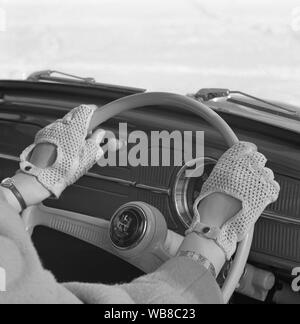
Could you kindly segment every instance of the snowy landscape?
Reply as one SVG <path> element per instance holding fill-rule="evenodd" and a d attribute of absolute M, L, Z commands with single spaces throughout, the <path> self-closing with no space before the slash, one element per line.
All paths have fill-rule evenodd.
<path fill-rule="evenodd" d="M 100 82 L 142 87 L 152 90 L 171 91 L 183 93 L 191 93 L 203 87 L 225 87 L 234 90 L 242 90 L 257 96 L 283 101 L 300 106 L 300 0 L 124 0 L 0 0 L 0 78 L 24 78 L 35 70 L 53 69 L 85 76 L 94 77 Z"/>

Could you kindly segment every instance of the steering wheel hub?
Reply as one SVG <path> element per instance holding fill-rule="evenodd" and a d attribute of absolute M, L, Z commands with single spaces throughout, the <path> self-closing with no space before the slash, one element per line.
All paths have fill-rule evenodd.
<path fill-rule="evenodd" d="M 147 228 L 147 219 L 142 209 L 135 206 L 127 206 L 118 210 L 113 217 L 111 221 L 110 233 L 110 237 L 113 244 L 115 248 L 122 250 L 128 250 L 133 248 L 137 246 L 143 239 L 145 235 Z"/>

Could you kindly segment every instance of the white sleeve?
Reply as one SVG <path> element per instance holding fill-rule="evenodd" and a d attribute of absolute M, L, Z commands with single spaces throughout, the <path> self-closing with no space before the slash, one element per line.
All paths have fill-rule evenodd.
<path fill-rule="evenodd" d="M 75 283 L 63 285 L 58 284 L 52 274 L 44 270 L 29 236 L 24 229 L 24 223 L 16 212 L 0 198 L 0 267 L 6 270 L 7 282 L 7 292 L 0 292 L 0 304 L 78 304 L 82 303 L 91 304 L 171 304 L 184 304 L 223 303 L 220 291 L 213 277 L 204 267 L 187 258 L 182 257 L 172 259 L 154 273 L 137 279 L 130 284 L 110 286 L 98 284 L 85 284 Z"/>
<path fill-rule="evenodd" d="M 59 285 L 51 274 L 43 269 L 40 260 L 28 234 L 26 233 L 23 222 L 18 214 L 0 197 L 0 267 L 6 272 L 6 292 L 0 292 L 0 304 L 69 304 L 80 303 L 82 302 L 61 285 Z"/>
<path fill-rule="evenodd" d="M 171 260 L 164 264 L 162 267 L 152 274 L 147 275 L 136 280 L 129 284 L 112 286 L 74 283 L 64 285 L 84 303 L 99 304 L 130 304 L 134 303 L 139 304 L 224 304 L 219 287 L 209 271 L 199 264 L 190 259 L 183 257 L 179 257 Z"/>

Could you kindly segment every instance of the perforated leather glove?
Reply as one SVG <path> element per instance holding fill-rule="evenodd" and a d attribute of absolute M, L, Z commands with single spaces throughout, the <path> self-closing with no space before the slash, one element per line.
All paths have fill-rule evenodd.
<path fill-rule="evenodd" d="M 280 190 L 280 186 L 274 179 L 274 173 L 269 169 L 265 167 L 267 160 L 265 156 L 257 151 L 257 147 L 253 144 L 244 142 L 240 142 L 227 151 L 220 159 L 209 178 L 204 185 L 200 196 L 196 201 L 194 210 L 195 216 L 191 227 L 187 234 L 194 232 L 207 238 L 215 240 L 224 252 L 228 261 L 236 251 L 237 243 L 243 240 L 251 228 L 257 221 L 267 206 L 277 200 Z M 242 202 L 242 210 L 225 224 L 221 229 L 217 228 L 213 228 L 201 223 L 201 216 L 198 210 L 200 202 L 205 198 L 214 193 L 222 193 L 235 198 Z"/>
<path fill-rule="evenodd" d="M 22 153 L 20 167 L 22 172 L 35 176 L 42 185 L 58 198 L 66 187 L 74 183 L 81 177 L 103 156 L 103 152 L 98 141 L 93 137 L 87 139 L 89 125 L 92 117 L 97 107 L 83 105 L 74 109 L 63 118 L 46 127 L 37 133 L 34 144 L 30 146 Z M 29 162 L 30 155 L 38 144 L 52 143 L 57 149 L 57 157 L 54 164 L 44 169 L 37 167 Z"/>

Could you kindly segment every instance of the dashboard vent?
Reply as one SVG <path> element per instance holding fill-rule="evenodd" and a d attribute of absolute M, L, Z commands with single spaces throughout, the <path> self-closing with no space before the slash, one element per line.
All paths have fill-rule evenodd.
<path fill-rule="evenodd" d="M 276 179 L 279 183 L 281 187 L 281 190 L 279 198 L 277 202 L 273 204 L 268 207 L 268 211 L 281 215 L 281 216 L 296 219 L 300 221 L 300 184 L 299 180 L 295 180 L 295 179 L 280 175 L 276 175 Z"/>
<path fill-rule="evenodd" d="M 274 220 L 261 218 L 256 227 L 255 232 L 253 243 L 252 251 L 275 257 L 293 262 L 300 263 L 300 224 L 299 226 L 282 222 L 278 222 Z"/>

